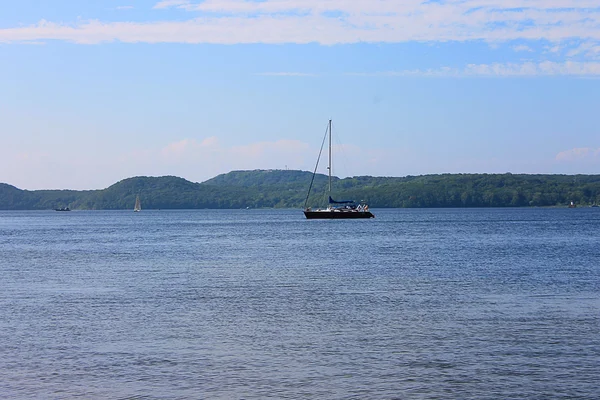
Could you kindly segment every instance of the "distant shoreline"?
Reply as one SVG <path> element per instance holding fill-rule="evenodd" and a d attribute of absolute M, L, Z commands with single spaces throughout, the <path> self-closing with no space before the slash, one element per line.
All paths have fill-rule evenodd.
<path fill-rule="evenodd" d="M 194 183 L 175 176 L 151 177 L 135 177 L 122 180 L 105 189 L 95 190 L 22 190 L 7 184 L 0 183 L 0 210 L 53 210 L 67 207 L 73 210 L 133 210 L 136 196 L 140 196 L 144 209 L 253 209 L 303 208 L 312 175 L 309 171 L 280 170 L 254 170 L 250 171 L 234 171 L 217 176 L 202 183 Z M 446 208 L 567 207 L 572 202 L 577 207 L 589 207 L 600 202 L 600 175 L 577 175 L 487 174 L 441 174 L 401 177 L 379 177 L 363 176 L 340 179 L 333 177 L 333 185 L 337 198 L 367 201 L 371 208 Z M 316 207 L 323 206 L 327 184 L 327 176 L 318 173 L 307 205 Z"/>

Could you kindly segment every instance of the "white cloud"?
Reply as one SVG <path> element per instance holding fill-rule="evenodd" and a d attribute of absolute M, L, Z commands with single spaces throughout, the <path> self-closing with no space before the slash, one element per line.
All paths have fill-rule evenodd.
<path fill-rule="evenodd" d="M 555 44 L 551 46 L 546 46 L 546 51 L 552 54 L 558 54 L 565 49 L 565 45 L 561 44 Z"/>
<path fill-rule="evenodd" d="M 127 5 L 123 6 L 118 6 L 117 5 L 116 10 L 127 10 L 134 9 L 134 7 L 130 5 Z"/>
<path fill-rule="evenodd" d="M 327 45 L 339 43 L 380 42 L 394 43 L 414 41 L 469 41 L 482 40 L 491 43 L 515 40 L 546 40 L 553 43 L 574 39 L 600 42 L 600 7 L 597 0 L 481 0 L 451 0 L 436 2 L 427 2 L 420 0 L 275 0 L 256 1 L 224 0 L 187 1 L 183 0 L 164 0 L 153 6 L 158 10 L 176 7 L 189 11 L 190 19 L 186 21 L 126 22 L 78 21 L 70 24 L 42 21 L 34 25 L 0 29 L 0 42 L 55 39 L 88 44 L 115 41 L 156 43 L 167 42 L 190 43 L 318 43 Z"/>
<path fill-rule="evenodd" d="M 530 47 L 526 45 L 518 45 L 513 47 L 513 50 L 517 52 L 533 52 L 533 49 Z"/>
<path fill-rule="evenodd" d="M 569 162 L 589 160 L 600 160 L 600 148 L 595 149 L 587 147 L 585 148 L 576 148 L 560 152 L 556 155 L 555 160 L 563 162 Z"/>
<path fill-rule="evenodd" d="M 567 52 L 567 57 L 574 57 L 582 55 L 590 59 L 600 59 L 600 43 L 598 42 L 589 41 L 583 43 Z"/>

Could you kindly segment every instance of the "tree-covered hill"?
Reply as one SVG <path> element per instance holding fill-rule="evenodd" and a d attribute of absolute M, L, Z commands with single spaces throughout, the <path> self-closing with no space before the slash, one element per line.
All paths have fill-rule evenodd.
<path fill-rule="evenodd" d="M 296 188 L 300 185 L 306 189 L 312 177 L 312 172 L 293 170 L 254 170 L 250 171 L 233 171 L 229 173 L 219 175 L 204 182 L 205 185 L 224 186 L 259 187 L 268 186 L 286 188 Z M 316 174 L 315 180 L 322 183 L 326 182 L 328 176 L 320 174 Z"/>
<path fill-rule="evenodd" d="M 7 184 L 0 184 L 0 210 L 41 210 L 68 206 L 72 209 L 132 209 L 137 195 L 141 197 L 143 209 L 251 208 L 290 207 L 298 208 L 303 206 L 313 173 L 302 171 L 274 170 L 256 170 L 252 171 L 234 171 L 220 175 L 202 183 L 194 183 L 175 176 L 153 177 L 137 177 L 125 179 L 105 189 L 88 191 L 60 190 L 42 190 L 32 191 L 22 190 Z M 373 208 L 402 207 L 511 207 L 534 206 L 566 206 L 572 201 L 578 205 L 600 204 L 600 175 L 536 175 L 514 174 L 443 174 L 403 177 L 376 177 L 364 176 L 341 179 L 333 177 L 334 199 L 366 200 Z M 308 206 L 325 206 L 328 182 L 327 176 L 318 174 L 315 178 Z"/>
<path fill-rule="evenodd" d="M 59 190 L 44 190 L 32 191 L 22 190 L 10 185 L 0 183 L 0 209 L 9 210 L 29 210 L 52 209 L 60 207 L 65 207 L 75 202 L 86 195 L 89 191 Z"/>

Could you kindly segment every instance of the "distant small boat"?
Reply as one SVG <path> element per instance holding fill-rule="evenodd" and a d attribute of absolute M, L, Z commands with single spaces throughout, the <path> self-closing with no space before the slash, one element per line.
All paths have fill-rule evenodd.
<path fill-rule="evenodd" d="M 56 208 L 55 211 L 71 211 L 69 207 L 65 207 L 63 208 Z"/>
<path fill-rule="evenodd" d="M 134 207 L 134 212 L 138 212 L 141 211 L 141 202 L 139 196 L 140 195 L 136 196 L 136 199 Z"/>
<path fill-rule="evenodd" d="M 599 205 L 595 204 L 591 205 L 592 208 L 596 208 L 600 207 Z"/>
<path fill-rule="evenodd" d="M 568 207 L 571 208 L 576 208 L 576 206 L 573 201 L 571 201 Z"/>

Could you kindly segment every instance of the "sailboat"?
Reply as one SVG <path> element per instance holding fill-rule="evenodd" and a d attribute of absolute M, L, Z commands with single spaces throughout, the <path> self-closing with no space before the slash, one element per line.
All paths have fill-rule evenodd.
<path fill-rule="evenodd" d="M 318 161 L 320 158 L 320 153 L 312 178 L 304 206 L 304 214 L 307 219 L 353 219 L 374 218 L 374 216 L 369 210 L 368 205 L 362 202 L 356 202 L 351 200 L 337 201 L 332 198 L 332 120 L 329 120 L 326 134 L 329 139 L 328 180 L 328 207 L 313 209 L 307 206 L 308 201 L 316 173 L 318 166 Z"/>
<path fill-rule="evenodd" d="M 141 211 L 141 204 L 140 200 L 139 195 L 137 195 L 134 207 L 134 212 L 138 212 Z"/>

